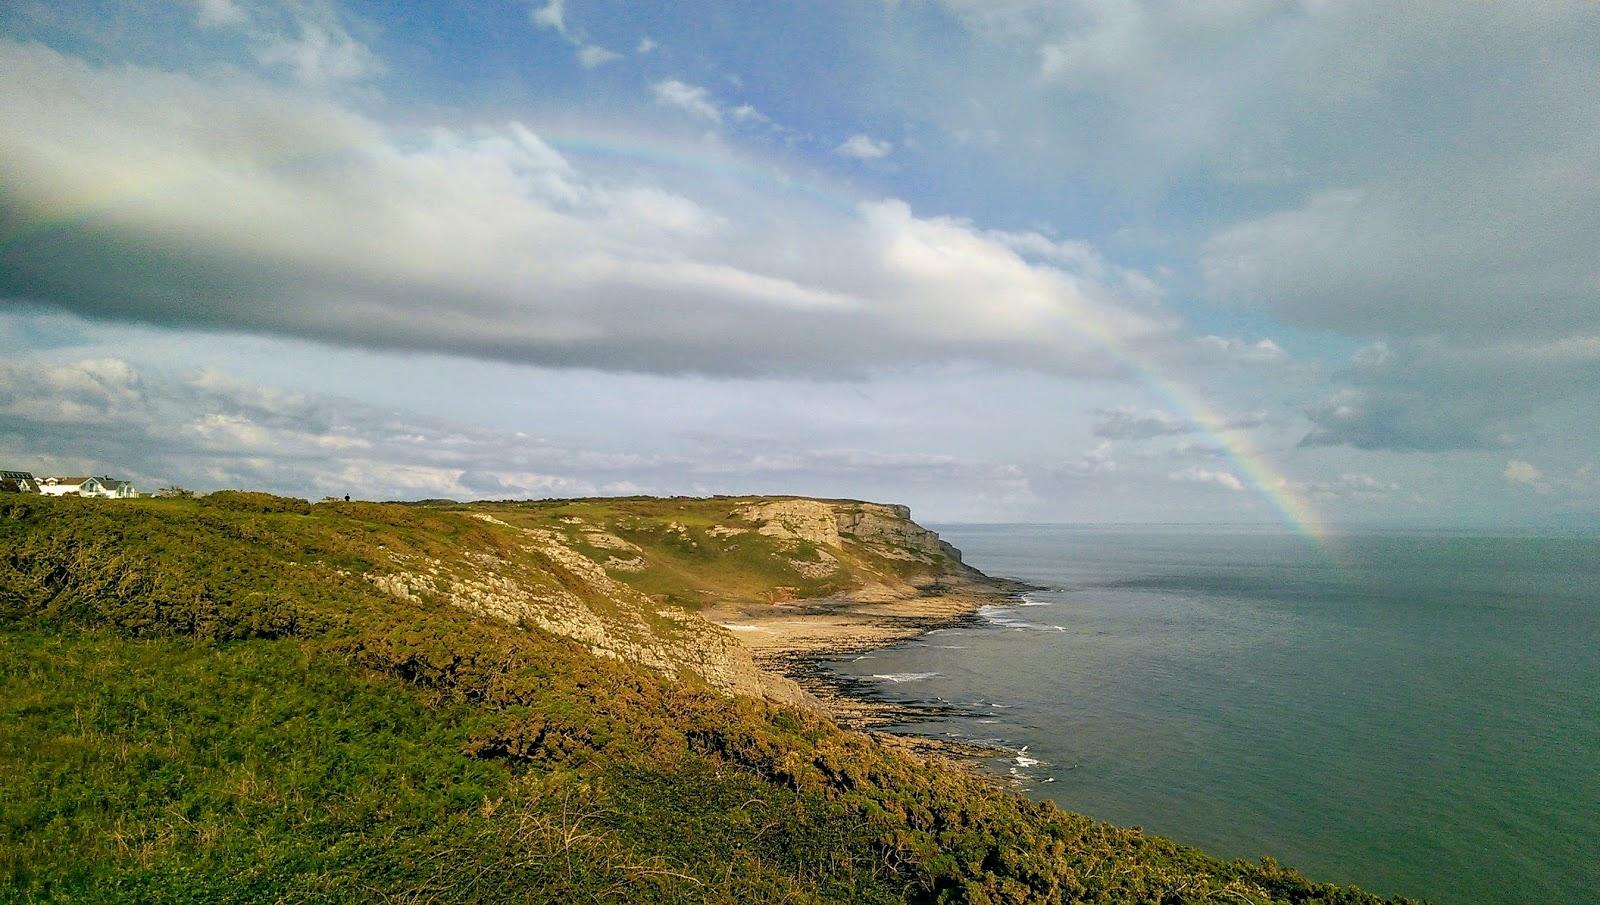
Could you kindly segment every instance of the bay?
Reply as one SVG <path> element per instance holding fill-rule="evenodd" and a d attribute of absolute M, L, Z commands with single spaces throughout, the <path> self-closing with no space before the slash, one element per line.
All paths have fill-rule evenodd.
<path fill-rule="evenodd" d="M 988 526 L 939 527 L 978 569 L 1044 586 L 1020 606 L 987 608 L 975 623 L 832 664 L 839 672 L 872 685 L 888 700 L 953 704 L 946 716 L 899 727 L 903 731 L 1000 743 L 1018 753 L 999 765 L 1033 794 L 1095 817 L 1148 830 L 1226 857 L 1272 856 L 1317 878 L 1444 902 L 1587 902 L 1600 891 L 1600 540 L 1582 536 L 1493 537 L 1459 533 L 1391 531 L 1345 534 L 1318 543 L 1286 532 L 1207 526 Z"/>

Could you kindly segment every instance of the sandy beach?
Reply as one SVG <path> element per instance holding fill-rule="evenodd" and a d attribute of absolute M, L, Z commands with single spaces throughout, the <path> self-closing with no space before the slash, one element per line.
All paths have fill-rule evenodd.
<path fill-rule="evenodd" d="M 913 715 L 913 709 L 875 699 L 869 688 L 833 672 L 823 661 L 883 647 L 973 619 L 982 606 L 1013 602 L 1028 586 L 1018 582 L 988 578 L 959 584 L 934 594 L 926 592 L 865 600 L 842 597 L 775 602 L 755 602 L 719 605 L 700 611 L 704 618 L 734 633 L 764 668 L 791 678 L 817 698 L 837 722 L 859 728 L 878 726 Z"/>

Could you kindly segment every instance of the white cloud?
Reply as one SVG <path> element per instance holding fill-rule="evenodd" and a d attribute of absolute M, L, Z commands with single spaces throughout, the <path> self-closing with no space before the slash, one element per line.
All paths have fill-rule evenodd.
<path fill-rule="evenodd" d="M 1103 440 L 1076 460 L 1063 465 L 1057 470 L 1069 476 L 1084 477 L 1110 474 L 1117 470 L 1117 463 L 1113 455 L 1112 443 Z"/>
<path fill-rule="evenodd" d="M 1238 338 L 1207 335 L 1198 340 L 1202 347 L 1214 352 L 1228 361 L 1244 364 L 1277 364 L 1288 360 L 1288 353 L 1271 339 L 1263 338 L 1251 343 Z"/>
<path fill-rule="evenodd" d="M 636 53 L 643 55 L 651 53 L 659 48 L 659 44 L 648 36 L 640 39 L 636 47 Z"/>
<path fill-rule="evenodd" d="M 1178 471 L 1170 472 L 1168 478 L 1173 481 L 1198 483 L 1214 485 L 1236 492 L 1243 491 L 1244 487 L 1242 483 L 1236 476 L 1229 472 L 1204 468 L 1196 466 Z"/>
<path fill-rule="evenodd" d="M 1581 3 L 1492 4 L 1287 2 L 1271 0 L 1183 3 L 1128 0 L 942 0 L 969 29 L 971 42 L 931 42 L 902 53 L 897 76 L 923 88 L 893 99 L 956 136 L 999 132 L 994 164 L 1023 174 L 1012 185 L 1044 184 L 1117 195 L 1160 210 L 1172 253 L 1187 264 L 1187 235 L 1209 235 L 1198 254 L 1211 302 L 1255 308 L 1287 326 L 1333 331 L 1361 340 L 1444 336 L 1466 344 L 1514 335 L 1533 340 L 1600 331 L 1600 309 L 1593 302 L 1600 279 L 1600 178 L 1600 112 L 1590 90 L 1600 79 L 1591 7 Z"/>
<path fill-rule="evenodd" d="M 183 376 L 146 371 L 118 358 L 61 363 L 30 361 L 0 364 L 0 440 L 18 436 L 21 444 L 3 443 L 10 456 L 20 456 L 39 472 L 72 469 L 132 477 L 147 488 L 174 481 L 203 488 L 234 487 L 262 488 L 306 496 L 340 493 L 377 497 L 592 494 L 621 471 L 648 471 L 656 465 L 636 459 L 611 461 L 579 449 L 561 448 L 491 431 L 467 430 L 383 411 L 351 401 L 323 398 L 241 383 L 214 371 Z"/>
<path fill-rule="evenodd" d="M 387 69 L 383 62 L 364 45 L 337 26 L 302 22 L 296 37 L 279 35 L 263 38 L 255 52 L 256 58 L 262 65 L 286 67 L 302 84 L 319 85 L 373 78 L 385 74 Z"/>
<path fill-rule="evenodd" d="M 577 56 L 581 65 L 586 68 L 595 68 L 606 63 L 621 59 L 622 55 L 596 44 L 584 44 L 577 50 Z"/>
<path fill-rule="evenodd" d="M 751 488 L 855 495 L 892 485 L 938 495 L 955 486 L 960 500 L 986 499 L 1013 504 L 1033 498 L 1026 473 L 1015 465 L 966 459 L 950 454 L 906 451 L 895 443 L 879 448 L 797 443 L 792 420 L 773 436 L 709 434 L 685 450 L 664 453 L 658 441 L 638 442 L 636 423 L 628 426 L 632 447 L 606 449 L 591 431 L 580 441 L 534 437 L 515 431 L 474 428 L 349 399 L 250 384 L 216 371 L 178 374 L 113 358 L 58 362 L 29 359 L 0 362 L 0 458 L 6 466 L 44 472 L 108 473 L 132 478 L 145 489 L 171 482 L 202 488 L 245 487 L 312 497 L 347 493 L 368 498 L 573 496 L 603 493 L 680 493 L 749 492 Z M 810 400 L 816 384 L 799 382 L 779 391 Z M 667 393 L 680 396 L 684 384 L 677 383 Z"/>
<path fill-rule="evenodd" d="M 835 149 L 836 153 L 842 156 L 863 160 L 874 160 L 884 158 L 892 152 L 894 146 L 889 141 L 875 139 L 865 134 L 855 134 L 848 138 Z"/>
<path fill-rule="evenodd" d="M 200 27 L 209 28 L 240 27 L 248 23 L 248 14 L 233 0 L 197 0 L 197 20 Z"/>
<path fill-rule="evenodd" d="M 567 32 L 567 26 L 565 20 L 565 0 L 549 0 L 544 5 L 532 8 L 529 13 L 530 21 L 536 26 L 553 30 L 565 36 Z"/>
<path fill-rule="evenodd" d="M 652 84 L 652 92 L 658 104 L 683 110 L 698 118 L 717 124 L 722 123 L 723 115 L 707 89 L 674 79 L 667 79 Z"/>
<path fill-rule="evenodd" d="M 50 245 L 12 244 L 0 294 L 62 306 L 85 315 L 181 326 L 203 311 L 206 325 L 395 349 L 420 349 L 544 364 L 677 373 L 848 375 L 906 363 L 978 360 L 1063 373 L 1117 373 L 1101 342 L 1177 342 L 1176 321 L 1142 298 L 1130 305 L 1128 271 L 1025 258 L 995 235 L 960 219 L 918 216 L 902 200 L 869 201 L 843 212 L 782 193 L 750 190 L 699 201 L 641 172 L 631 182 L 593 179 L 520 123 L 397 131 L 324 97 L 309 98 L 241 77 L 195 78 L 136 67 L 99 68 L 35 45 L 0 41 L 0 78 L 33 89 L 0 95 L 0 119 L 31 124 L 0 133 L 0 198 L 23 225 L 72 211 L 81 228 L 53 235 Z M 717 113 L 702 89 L 672 81 L 657 87 L 663 102 Z M 127 271 L 129 246 L 145 249 L 136 274 Z M 110 185 L 117 205 L 84 207 L 82 199 L 106 198 Z M 283 163 L 317 159 L 315 168 Z"/>
<path fill-rule="evenodd" d="M 621 59 L 623 55 L 590 40 L 582 29 L 570 27 L 566 17 L 565 0 L 551 0 L 543 5 L 529 8 L 529 21 L 539 28 L 553 31 L 574 48 L 576 58 L 583 68 L 590 69 Z"/>
<path fill-rule="evenodd" d="M 1515 459 L 1509 459 L 1502 474 L 1504 479 L 1509 483 L 1527 486 L 1533 489 L 1537 494 L 1546 495 L 1552 493 L 1552 485 L 1547 482 L 1541 469 L 1531 463 Z"/>
<path fill-rule="evenodd" d="M 1290 484 L 1302 493 L 1317 501 L 1350 500 L 1369 502 L 1395 501 L 1418 502 L 1416 494 L 1407 493 L 1399 483 L 1382 479 L 1366 473 L 1344 472 L 1334 479 Z"/>
<path fill-rule="evenodd" d="M 324 87 L 376 78 L 387 74 L 387 65 L 362 42 L 353 37 L 343 23 L 344 19 L 330 0 L 285 0 L 281 2 L 256 4 L 248 9 L 234 0 L 196 0 L 197 24 L 204 29 L 236 29 L 247 38 L 256 62 L 265 68 L 283 68 L 303 85 Z"/>

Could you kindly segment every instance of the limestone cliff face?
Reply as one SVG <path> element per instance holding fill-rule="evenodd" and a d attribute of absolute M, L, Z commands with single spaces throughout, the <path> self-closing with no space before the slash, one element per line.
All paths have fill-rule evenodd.
<path fill-rule="evenodd" d="M 472 513 L 472 517 L 517 534 L 528 559 L 521 560 L 485 552 L 465 551 L 459 559 L 423 558 L 396 552 L 391 555 L 396 570 L 371 576 L 376 586 L 392 595 L 414 599 L 440 600 L 486 616 L 521 625 L 530 625 L 583 643 L 596 655 L 643 664 L 673 678 L 690 673 L 722 691 L 804 706 L 815 705 L 810 696 L 790 680 L 759 669 L 749 652 L 732 635 L 680 607 L 660 603 L 609 576 L 606 567 L 567 545 L 559 532 L 515 526 L 486 513 Z"/>
<path fill-rule="evenodd" d="M 882 602 L 918 597 L 934 589 L 985 579 L 961 563 L 960 552 L 913 521 L 907 507 L 854 501 L 777 498 L 641 499 L 474 505 L 454 516 L 471 525 L 450 555 L 392 549 L 390 567 L 369 576 L 376 586 L 396 596 L 442 601 L 491 617 L 575 639 L 597 654 L 643 664 L 671 677 L 693 675 L 724 691 L 792 703 L 810 703 L 809 696 L 791 681 L 762 671 L 735 634 L 696 615 L 699 606 L 733 603 L 771 604 L 810 596 Z"/>
<path fill-rule="evenodd" d="M 804 540 L 822 547 L 845 548 L 849 542 L 865 548 L 867 552 L 880 557 L 920 562 L 934 568 L 934 573 L 948 577 L 972 578 L 981 576 L 962 562 L 960 551 L 940 538 L 938 534 L 913 522 L 909 506 L 864 502 L 803 499 L 784 499 L 746 507 L 735 514 L 759 525 L 758 531 L 763 535 Z"/>

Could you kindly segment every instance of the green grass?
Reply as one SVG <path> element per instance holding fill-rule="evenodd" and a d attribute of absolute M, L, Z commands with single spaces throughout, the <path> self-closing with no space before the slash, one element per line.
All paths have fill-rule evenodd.
<path fill-rule="evenodd" d="M 0 901 L 1029 902 L 1033 901 L 1370 903 L 1379 900 L 1358 891 L 1315 884 L 1270 863 L 1221 862 L 1197 851 L 1030 801 L 967 769 L 922 761 L 807 712 L 722 695 L 692 680 L 670 682 L 647 669 L 594 656 L 575 642 L 466 613 L 437 601 L 399 599 L 377 591 L 360 573 L 397 552 L 416 557 L 524 556 L 514 537 L 455 508 L 341 503 L 308 507 L 248 496 L 207 501 L 0 500 L 0 850 Z M 659 520 L 675 501 L 603 502 L 616 519 Z"/>
<path fill-rule="evenodd" d="M 12 632 L 0 636 L 0 718 L 9 729 L 0 745 L 0 869 L 0 891 L 35 900 L 250 901 L 284 898 L 368 899 L 374 892 L 433 894 L 448 900 L 539 901 L 558 893 L 616 899 L 696 900 L 698 892 L 720 888 L 794 895 L 807 886 L 853 900 L 895 900 L 895 885 L 852 862 L 827 863 L 860 826 L 825 800 L 771 787 L 748 774 L 688 763 L 667 775 L 627 761 L 583 770 L 542 770 L 467 754 L 477 707 L 428 704 L 398 681 L 309 654 L 299 642 L 251 640 L 204 646 L 173 638 L 131 641 L 102 633 Z M 741 864 L 737 878 L 718 868 Z"/>

